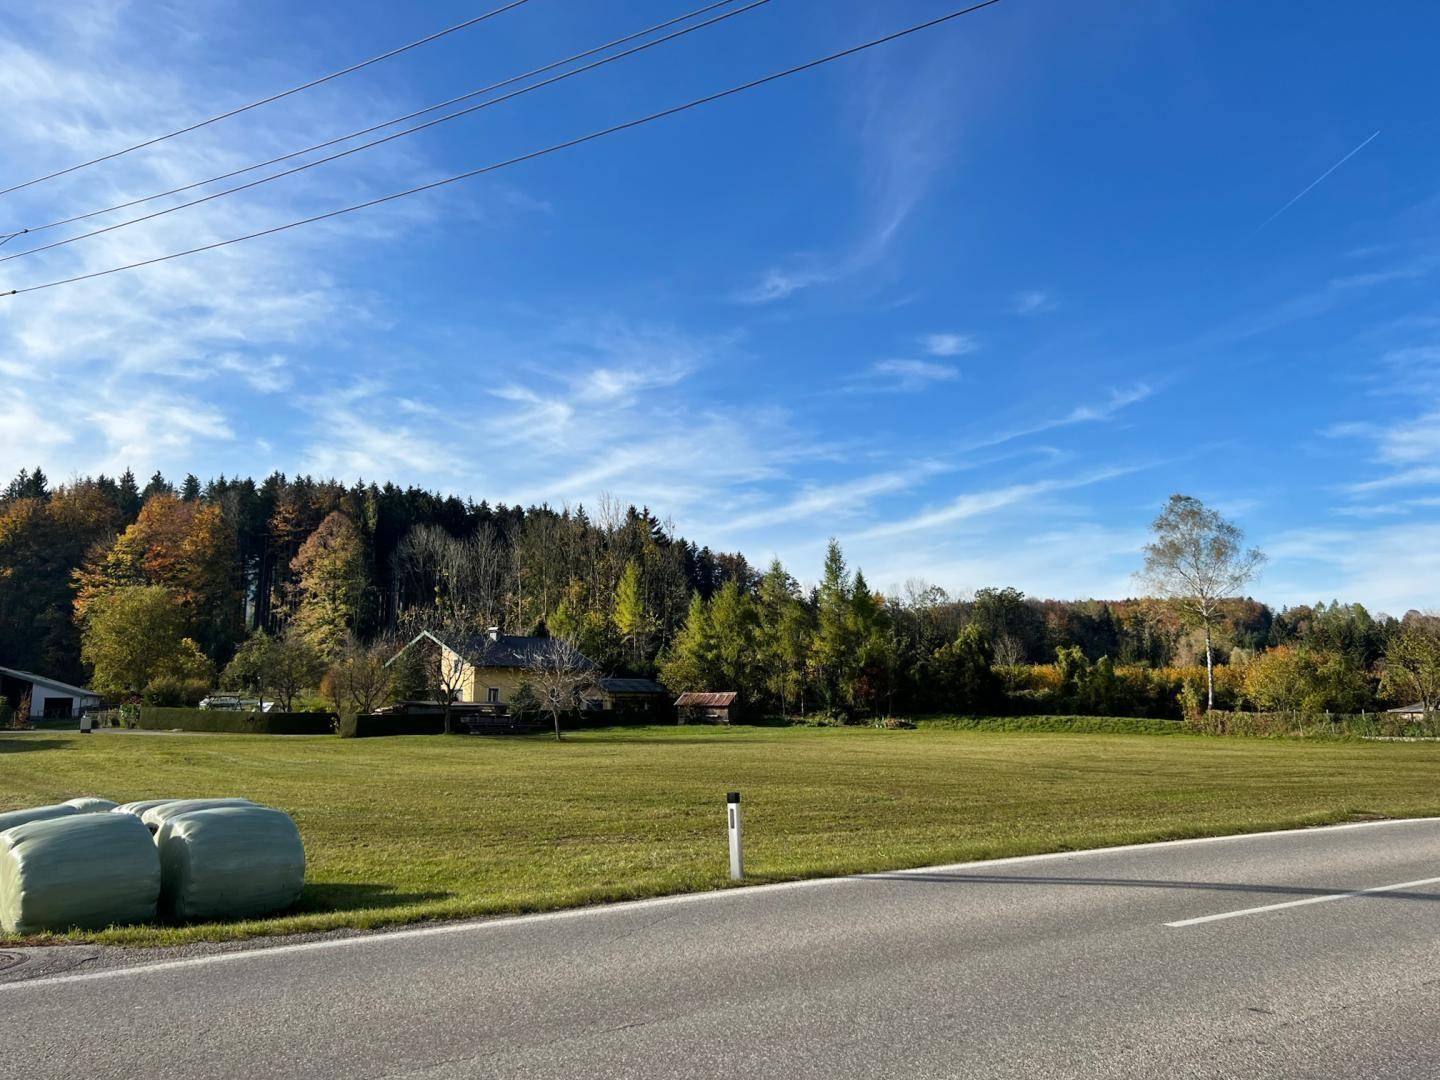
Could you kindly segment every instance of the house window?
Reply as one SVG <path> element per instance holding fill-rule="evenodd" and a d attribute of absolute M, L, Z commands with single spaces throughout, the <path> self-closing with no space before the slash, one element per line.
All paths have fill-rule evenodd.
<path fill-rule="evenodd" d="M 500 701 L 500 690 L 496 687 L 488 687 L 486 701 L 491 704 L 498 704 Z"/>

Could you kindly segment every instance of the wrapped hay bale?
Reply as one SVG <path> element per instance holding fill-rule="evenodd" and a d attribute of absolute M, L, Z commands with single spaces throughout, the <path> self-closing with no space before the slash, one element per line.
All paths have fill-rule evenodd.
<path fill-rule="evenodd" d="M 212 807 L 169 816 L 155 836 L 161 867 L 160 909 L 165 916 L 179 920 L 256 917 L 289 907 L 300 895 L 305 879 L 305 851 L 293 819 L 281 811 L 252 804 L 247 806 Z"/>
<path fill-rule="evenodd" d="M 141 819 L 154 833 L 170 817 L 191 811 L 219 807 L 250 806 L 258 805 L 247 799 L 241 798 L 196 798 L 162 800 L 155 803 L 140 814 Z"/>
<path fill-rule="evenodd" d="M 57 804 L 12 811 L 0 814 L 0 831 L 31 822 L 69 816 L 79 812 L 76 807 L 66 804 Z"/>
<path fill-rule="evenodd" d="M 179 801 L 171 796 L 171 798 L 141 800 L 122 804 L 114 808 L 111 812 L 141 817 L 148 809 L 170 802 Z"/>
<path fill-rule="evenodd" d="M 118 804 L 112 801 L 95 797 L 78 797 L 66 801 L 63 805 L 74 807 L 79 813 L 93 813 L 106 812 L 116 809 Z"/>
<path fill-rule="evenodd" d="M 148 830 L 138 819 L 128 815 L 74 813 L 53 819 L 35 821 L 0 832 L 0 928 L 12 933 L 63 931 L 73 927 L 97 929 L 116 924 L 153 920 L 160 889 L 159 856 Z"/>

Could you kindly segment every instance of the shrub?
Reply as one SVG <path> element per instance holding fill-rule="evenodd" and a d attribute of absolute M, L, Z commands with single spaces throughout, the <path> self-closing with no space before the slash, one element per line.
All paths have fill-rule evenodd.
<path fill-rule="evenodd" d="M 133 726 L 145 730 L 180 730 L 196 732 L 295 735 L 329 734 L 334 730 L 335 716 L 327 712 L 295 713 L 268 713 L 145 706 L 141 708 Z"/>
<path fill-rule="evenodd" d="M 1213 710 L 1185 719 L 1185 729 L 1195 733 L 1220 736 L 1272 737 L 1341 737 L 1430 738 L 1440 736 L 1440 714 L 1417 719 L 1383 713 L 1346 714 L 1287 711 L 1265 712 L 1241 712 Z"/>
<path fill-rule="evenodd" d="M 147 686 L 142 696 L 143 704 L 164 707 L 195 707 L 210 692 L 211 680 L 203 678 L 187 678 L 171 675 L 165 675 L 152 680 Z"/>
<path fill-rule="evenodd" d="M 431 715 L 387 714 L 362 714 L 341 717 L 337 727 L 338 734 L 343 738 L 357 738 L 414 735 L 438 735 L 444 733 L 444 718 L 442 714 Z"/>

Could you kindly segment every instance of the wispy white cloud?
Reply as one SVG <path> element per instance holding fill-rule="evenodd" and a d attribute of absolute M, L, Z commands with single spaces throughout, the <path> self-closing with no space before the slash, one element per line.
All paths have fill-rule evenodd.
<path fill-rule="evenodd" d="M 945 504 L 901 519 L 880 524 L 854 534 L 854 539 L 864 541 L 933 530 L 1029 502 L 1041 496 L 1092 485 L 1134 473 L 1144 466 L 1110 467 L 1069 478 L 1053 478 L 1026 483 L 1018 483 L 986 490 L 963 493 Z"/>
<path fill-rule="evenodd" d="M 976 352 L 980 347 L 979 342 L 970 335 L 955 333 L 933 333 L 922 336 L 920 343 L 929 355 L 939 357 L 956 357 Z"/>
<path fill-rule="evenodd" d="M 1154 389 L 1147 383 L 1137 383 L 1129 387 L 1113 388 L 1105 400 L 1098 403 L 1084 403 L 1077 405 L 1068 412 L 1033 424 L 1018 427 L 968 443 L 966 449 L 984 449 L 1045 432 L 1074 425 L 1101 422 L 1112 419 L 1126 409 L 1153 396 Z"/>
<path fill-rule="evenodd" d="M 902 469 L 873 474 L 828 484 L 807 484 L 793 497 L 746 514 L 733 515 L 717 523 L 717 532 L 736 532 L 764 526 L 789 526 L 824 516 L 827 530 L 837 521 L 867 514 L 877 498 L 911 491 L 936 476 L 954 470 L 954 465 L 936 460 L 912 462 Z"/>
<path fill-rule="evenodd" d="M 900 63 L 883 56 L 872 56 L 863 63 L 846 109 L 856 119 L 859 173 L 866 200 L 863 231 L 830 254 L 803 256 L 763 270 L 755 282 L 737 291 L 733 298 L 743 303 L 762 304 L 783 300 L 807 289 L 838 282 L 876 267 L 883 261 L 934 184 L 935 177 L 954 153 L 961 113 L 952 106 L 962 67 L 954 62 L 953 54 L 935 49 L 916 62 Z"/>
<path fill-rule="evenodd" d="M 1047 292 L 1040 290 L 1023 290 L 1013 294 L 1010 300 L 1010 311 L 1015 314 L 1027 316 L 1040 314 L 1053 310 L 1057 305 L 1057 301 Z"/>
<path fill-rule="evenodd" d="M 960 378 L 960 371 L 950 364 L 914 359 L 885 359 L 874 362 L 859 380 L 851 384 L 852 388 L 862 386 L 867 390 L 883 389 L 888 391 L 905 392 L 920 390 L 935 383 L 956 381 Z"/>

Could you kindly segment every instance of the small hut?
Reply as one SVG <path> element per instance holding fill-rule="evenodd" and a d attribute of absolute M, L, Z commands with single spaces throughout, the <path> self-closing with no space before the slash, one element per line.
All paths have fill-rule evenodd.
<path fill-rule="evenodd" d="M 738 695 L 736 692 L 687 692 L 681 694 L 675 703 L 679 723 L 731 723 Z"/>

